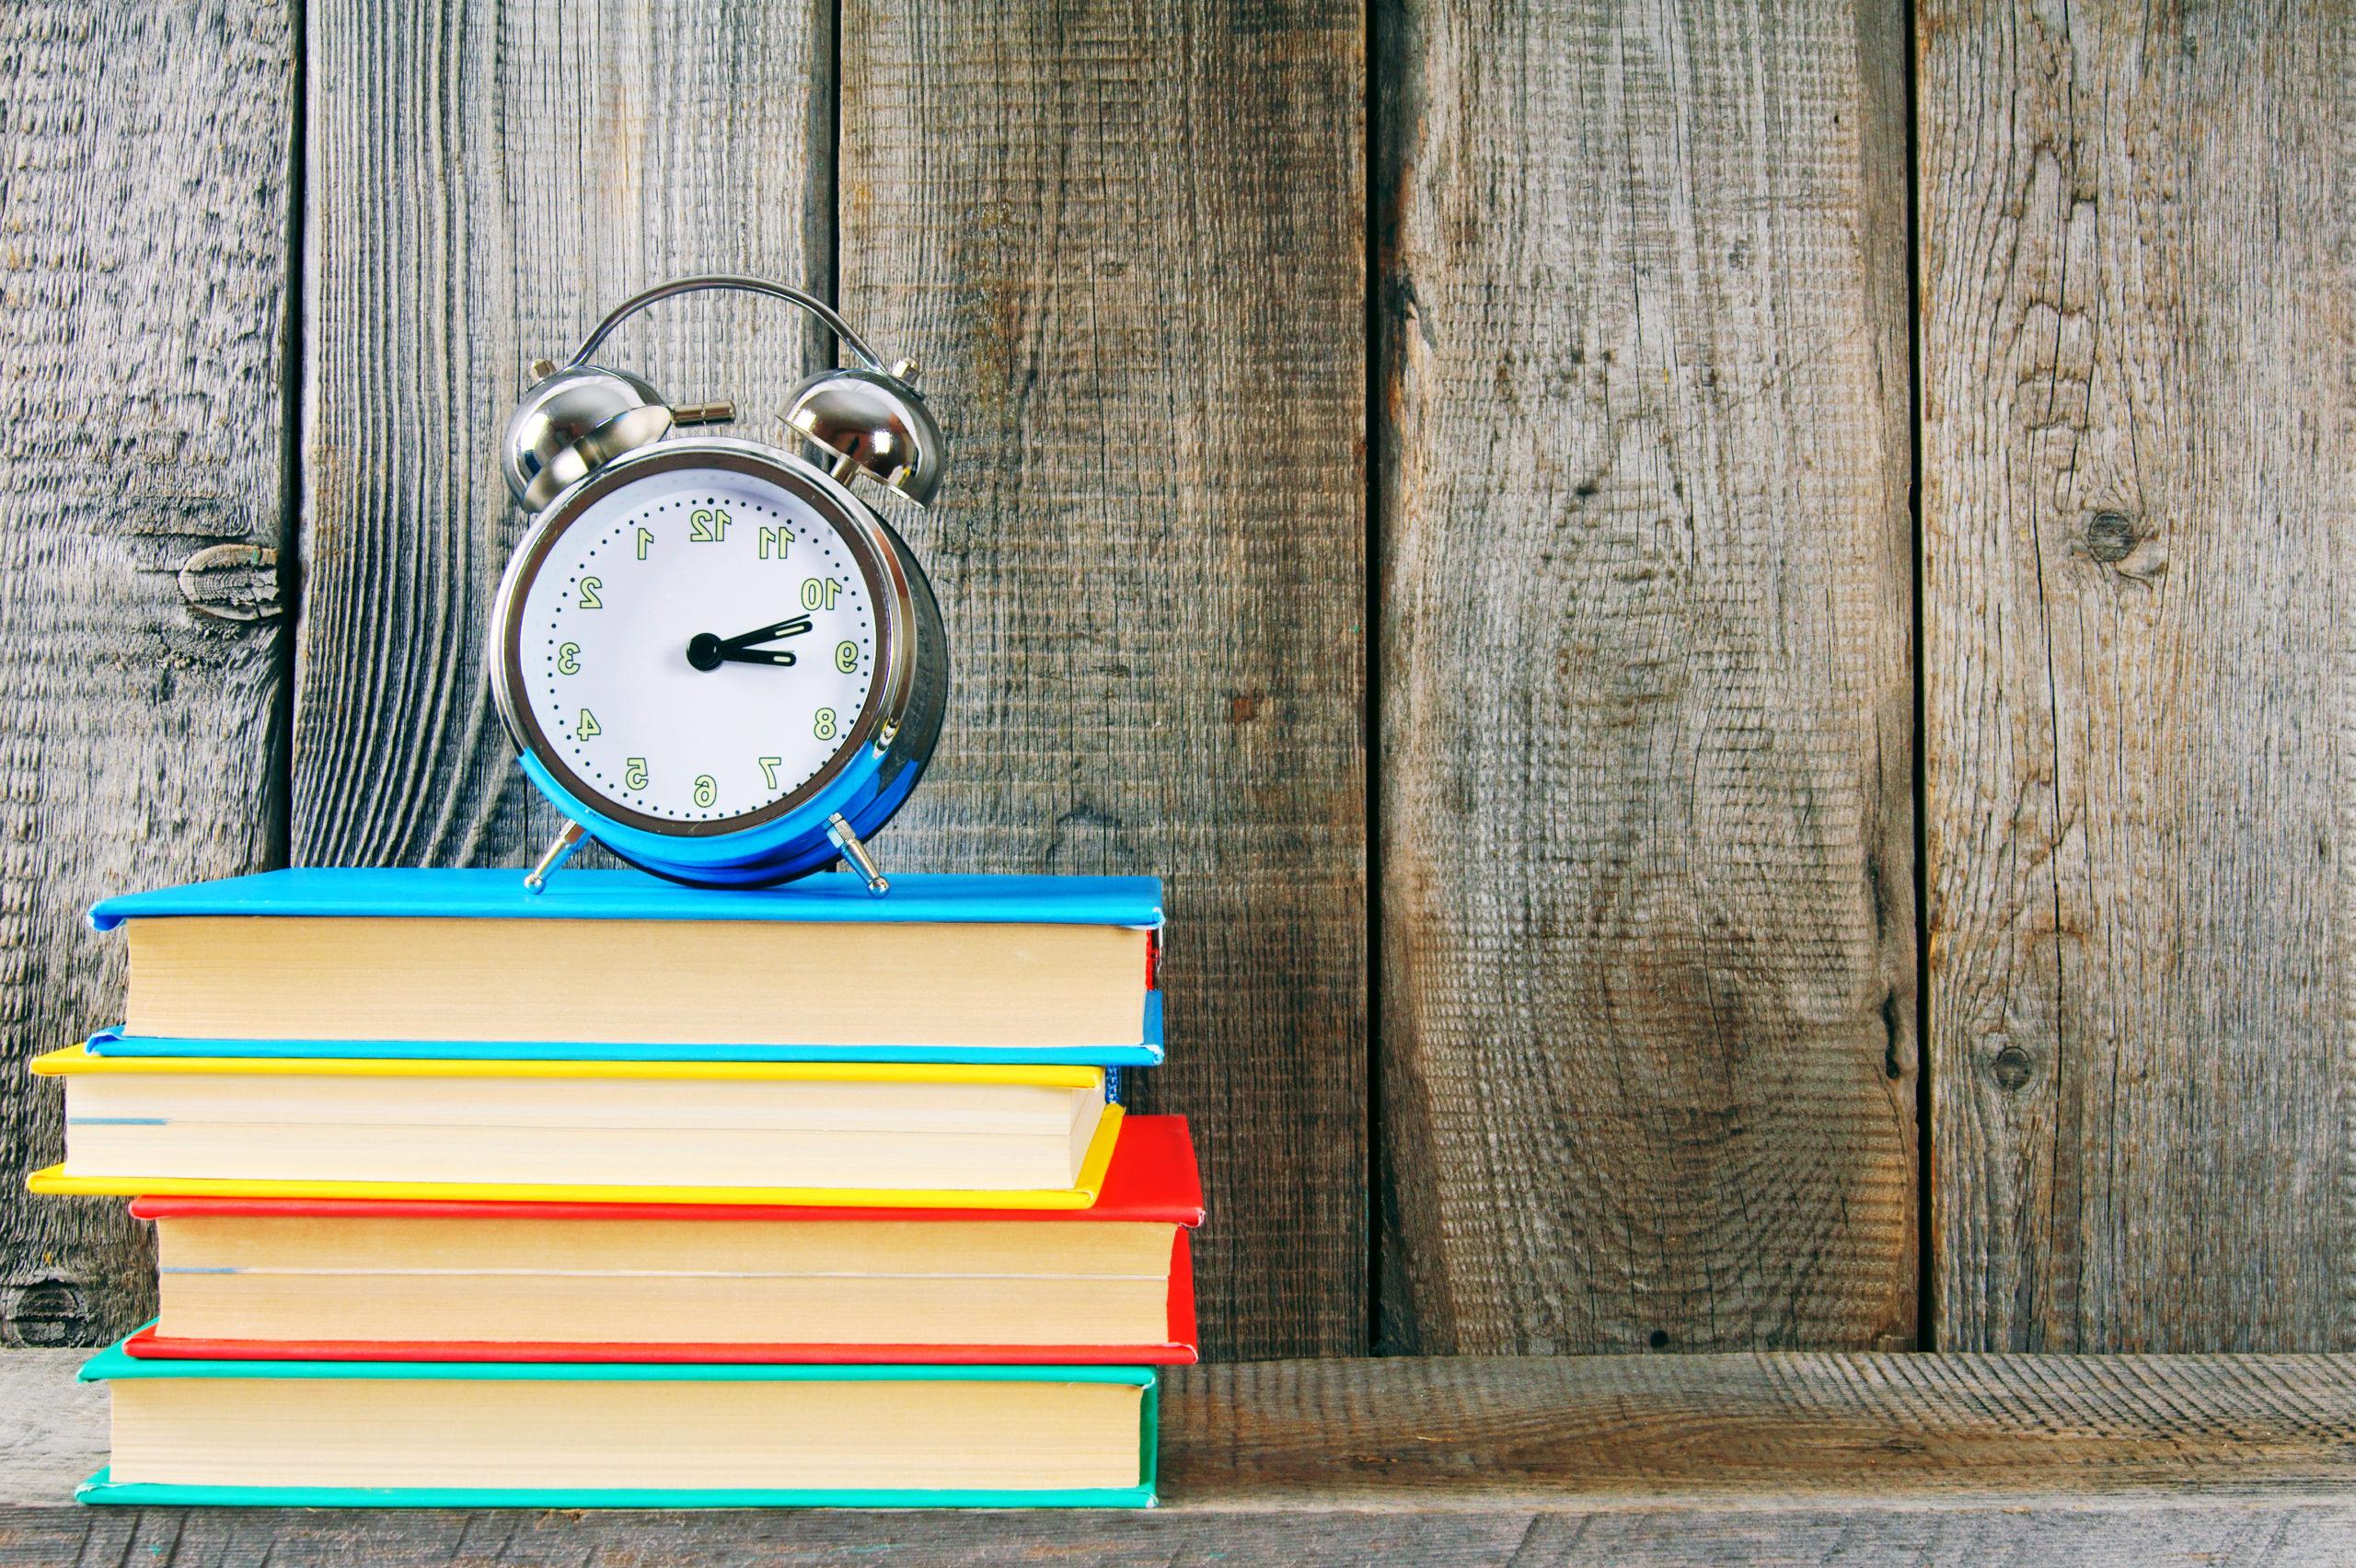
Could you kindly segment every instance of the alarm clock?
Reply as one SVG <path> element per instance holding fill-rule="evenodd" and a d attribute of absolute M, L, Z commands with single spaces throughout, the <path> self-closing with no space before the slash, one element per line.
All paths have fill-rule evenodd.
<path fill-rule="evenodd" d="M 881 895 L 889 886 L 867 844 L 914 789 L 940 733 L 949 672 L 942 624 L 928 578 L 900 536 L 850 487 L 874 481 L 923 506 L 933 502 L 946 470 L 943 441 L 905 362 L 889 366 L 828 305 L 800 289 L 748 277 L 681 278 L 631 296 L 605 317 L 562 366 L 541 361 L 502 443 L 504 478 L 529 524 L 502 577 L 491 624 L 490 684 L 524 773 L 565 817 L 565 826 L 525 879 L 533 892 L 588 837 L 650 873 L 689 883 L 735 888 L 784 882 L 841 859 Z M 702 430 L 734 418 L 729 403 L 673 405 L 639 376 L 589 362 L 620 323 L 657 301 L 704 290 L 740 291 L 795 304 L 830 329 L 860 365 L 814 374 L 791 391 L 784 422 L 825 456 L 824 467 L 791 452 Z"/>

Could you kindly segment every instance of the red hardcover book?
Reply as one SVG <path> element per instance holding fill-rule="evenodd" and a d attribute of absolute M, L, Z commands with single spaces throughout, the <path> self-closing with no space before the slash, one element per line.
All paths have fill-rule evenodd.
<path fill-rule="evenodd" d="M 159 1225 L 163 1316 L 123 1346 L 141 1358 L 670 1363 L 1176 1365 L 1197 1359 L 1188 1230 L 1204 1218 L 1199 1177 L 1184 1117 L 1135 1115 L 1125 1122 L 1097 1205 L 1083 1210 L 917 1210 L 688 1205 L 138 1197 L 131 1213 Z M 1132 1322 L 1146 1291 L 1164 1293 L 1153 1316 L 1162 1333 L 1121 1336 L 1123 1343 L 946 1343 L 936 1337 L 780 1341 L 745 1333 L 688 1337 L 703 1319 L 823 1321 L 857 1328 L 890 1323 L 910 1296 L 971 1309 L 1004 1327 L 1058 1310 L 1085 1320 L 1098 1298 Z M 541 1320 L 593 1328 L 618 1318 L 666 1331 L 641 1338 L 598 1332 L 570 1338 L 388 1334 L 386 1324 L 402 1311 L 426 1321 L 496 1323 L 502 1292 L 522 1297 Z M 364 1330 L 333 1337 L 283 1332 L 294 1321 L 331 1321 Z M 237 1318 L 272 1323 L 270 1332 L 222 1333 L 214 1325 Z M 875 1268 L 905 1260 L 934 1267 Z"/>

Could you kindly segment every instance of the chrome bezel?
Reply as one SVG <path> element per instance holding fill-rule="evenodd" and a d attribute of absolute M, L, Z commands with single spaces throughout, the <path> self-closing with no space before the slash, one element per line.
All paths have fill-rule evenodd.
<path fill-rule="evenodd" d="M 750 832 L 794 813 L 821 793 L 866 747 L 882 755 L 901 730 L 915 694 L 919 625 L 907 572 L 879 518 L 850 490 L 822 469 L 789 453 L 730 437 L 668 438 L 615 458 L 556 496 L 535 518 L 512 556 L 496 595 L 491 620 L 491 687 L 497 711 L 518 752 L 528 752 L 565 788 L 622 826 L 672 837 L 710 837 Z M 549 548 L 594 504 L 642 478 L 695 467 L 746 473 L 800 496 L 847 540 L 877 609 L 878 670 L 860 711 L 826 763 L 793 791 L 751 812 L 707 822 L 687 822 L 639 813 L 612 801 L 576 775 L 537 728 L 524 695 L 519 620 L 527 591 Z"/>

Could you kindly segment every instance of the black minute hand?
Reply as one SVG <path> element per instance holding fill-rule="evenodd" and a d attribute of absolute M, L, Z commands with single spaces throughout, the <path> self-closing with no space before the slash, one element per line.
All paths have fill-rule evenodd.
<path fill-rule="evenodd" d="M 720 647 L 726 651 L 734 651 L 786 637 L 809 632 L 812 628 L 812 620 L 805 613 L 761 628 L 720 640 Z"/>

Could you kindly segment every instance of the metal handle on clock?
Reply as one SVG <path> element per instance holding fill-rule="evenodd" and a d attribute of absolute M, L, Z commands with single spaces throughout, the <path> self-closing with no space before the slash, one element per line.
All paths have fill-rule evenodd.
<path fill-rule="evenodd" d="M 908 359 L 888 363 L 828 303 L 798 287 L 744 275 L 712 274 L 678 279 L 650 287 L 624 301 L 595 326 L 558 375 L 603 375 L 586 363 L 614 330 L 633 315 L 660 301 L 703 291 L 738 292 L 773 298 L 796 306 L 827 327 L 865 367 L 825 370 L 806 378 L 793 390 L 784 419 L 791 429 L 830 454 L 833 477 L 844 484 L 861 473 L 922 506 L 930 505 L 947 471 L 947 451 L 937 423 L 914 385 L 917 366 Z M 733 414 L 709 412 L 725 404 L 671 409 L 671 423 L 711 422 Z M 527 463 L 517 467 L 519 495 L 525 499 L 538 468 Z M 615 454 L 601 449 L 579 467 L 589 468 Z"/>
<path fill-rule="evenodd" d="M 657 302 L 687 294 L 714 290 L 742 292 L 780 299 L 803 308 L 827 328 L 870 368 L 884 375 L 894 374 L 877 352 L 826 302 L 797 287 L 743 275 L 713 274 L 677 279 L 647 289 L 621 303 L 594 328 L 564 368 L 580 367 L 623 321 Z"/>

